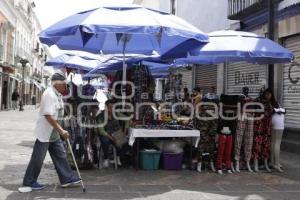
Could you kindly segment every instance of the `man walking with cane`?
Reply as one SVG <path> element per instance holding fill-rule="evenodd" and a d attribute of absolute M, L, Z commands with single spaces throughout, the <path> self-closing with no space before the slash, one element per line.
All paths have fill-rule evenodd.
<path fill-rule="evenodd" d="M 37 138 L 34 146 L 32 155 L 23 180 L 23 187 L 32 188 L 28 191 L 35 190 L 40 190 L 45 188 L 45 186 L 37 182 L 38 177 L 40 173 L 47 151 L 48 151 L 54 164 L 56 170 L 62 187 L 67 187 L 71 185 L 77 184 L 81 182 L 81 180 L 73 174 L 72 170 L 67 160 L 66 152 L 60 137 L 61 135 L 66 141 L 69 137 L 69 133 L 60 126 L 59 121 L 63 119 L 64 113 L 64 109 L 62 97 L 66 90 L 66 79 L 64 75 L 60 73 L 56 73 L 51 77 L 52 86 L 47 89 L 43 94 L 40 107 L 39 118 L 36 124 L 35 133 Z"/>

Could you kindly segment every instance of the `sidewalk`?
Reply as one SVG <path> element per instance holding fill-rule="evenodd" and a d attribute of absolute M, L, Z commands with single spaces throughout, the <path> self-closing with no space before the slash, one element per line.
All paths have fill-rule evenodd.
<path fill-rule="evenodd" d="M 149 199 L 179 200 L 188 199 L 202 200 L 203 199 L 209 199 L 262 200 L 269 199 L 275 200 L 279 199 L 300 200 L 300 156 L 295 154 L 283 153 L 282 157 L 285 173 L 253 173 L 243 172 L 238 174 L 226 175 L 221 176 L 210 172 L 199 173 L 192 171 L 185 170 L 181 171 L 137 171 L 133 169 L 122 169 L 92 170 L 82 171 L 83 177 L 87 185 L 87 193 L 83 194 L 80 187 L 65 189 L 60 188 L 58 184 L 58 180 L 49 156 L 47 156 L 44 167 L 41 173 L 40 182 L 47 184 L 48 186 L 45 190 L 38 192 L 34 192 L 27 194 L 21 194 L 16 191 L 22 180 L 23 176 L 31 154 L 34 138 L 32 133 L 37 115 L 37 110 L 31 106 L 25 108 L 25 112 L 13 111 L 0 111 L 0 199 L 14 200 L 35 199 L 77 199 L 81 200 L 86 199 L 132 199 L 136 200 Z"/>

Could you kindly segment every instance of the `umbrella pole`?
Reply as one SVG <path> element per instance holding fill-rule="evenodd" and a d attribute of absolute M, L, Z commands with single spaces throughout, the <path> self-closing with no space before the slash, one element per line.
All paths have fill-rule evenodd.
<path fill-rule="evenodd" d="M 125 55 L 125 49 L 123 49 L 123 69 L 122 84 L 122 100 L 123 108 L 124 108 L 126 96 L 126 92 L 125 87 L 126 89 L 125 85 L 126 87 L 126 70 Z"/>

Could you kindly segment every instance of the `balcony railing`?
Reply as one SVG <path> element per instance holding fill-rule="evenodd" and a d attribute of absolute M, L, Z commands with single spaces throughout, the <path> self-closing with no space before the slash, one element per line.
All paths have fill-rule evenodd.
<path fill-rule="evenodd" d="M 232 20 L 239 20 L 249 15 L 261 10 L 265 8 L 267 8 L 268 2 L 268 0 L 228 0 L 228 18 Z M 273 0 L 273 2 L 274 4 L 279 2 L 283 0 Z"/>

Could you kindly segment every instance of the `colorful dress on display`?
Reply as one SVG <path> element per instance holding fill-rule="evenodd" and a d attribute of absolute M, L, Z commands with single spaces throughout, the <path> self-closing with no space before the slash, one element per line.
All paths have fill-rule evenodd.
<path fill-rule="evenodd" d="M 262 119 L 254 121 L 254 136 L 252 153 L 252 157 L 254 160 L 259 159 L 265 159 L 270 157 L 271 143 L 272 120 L 272 114 L 273 108 L 270 102 L 265 101 L 267 100 L 261 99 L 257 99 L 257 101 L 263 104 L 265 112 L 263 113 L 264 115 Z M 262 114 L 257 114 L 255 115 L 259 116 Z"/>

